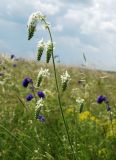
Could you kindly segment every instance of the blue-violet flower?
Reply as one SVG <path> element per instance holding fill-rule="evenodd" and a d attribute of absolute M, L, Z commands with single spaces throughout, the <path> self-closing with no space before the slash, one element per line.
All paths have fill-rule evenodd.
<path fill-rule="evenodd" d="M 25 78 L 22 83 L 23 87 L 27 87 L 30 82 L 31 82 L 33 81 L 29 78 Z"/>
<path fill-rule="evenodd" d="M 41 91 L 40 91 L 38 92 L 37 93 L 40 98 L 45 98 L 45 94 Z"/>
<path fill-rule="evenodd" d="M 28 94 L 30 95 L 27 95 L 26 100 L 29 101 L 30 101 L 34 98 L 32 94 Z"/>
<path fill-rule="evenodd" d="M 97 103 L 101 104 L 102 102 L 106 101 L 106 97 L 101 95 L 97 98 Z"/>
<path fill-rule="evenodd" d="M 37 119 L 41 122 L 45 122 L 45 117 L 42 115 L 38 115 Z"/>

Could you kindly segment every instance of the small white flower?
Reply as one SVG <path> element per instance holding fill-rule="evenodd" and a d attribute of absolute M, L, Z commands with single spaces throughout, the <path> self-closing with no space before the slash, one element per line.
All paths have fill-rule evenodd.
<path fill-rule="evenodd" d="M 37 49 L 37 60 L 40 61 L 45 48 L 45 44 L 43 40 L 43 38 L 38 42 Z"/>
<path fill-rule="evenodd" d="M 53 52 L 54 47 L 52 46 L 54 45 L 50 40 L 49 42 L 48 40 L 47 44 L 46 48 L 47 46 L 46 57 L 46 61 L 48 64 L 50 60 Z"/>
<path fill-rule="evenodd" d="M 42 77 L 40 76 L 45 77 L 49 77 L 50 76 L 49 69 L 45 69 L 41 68 L 41 70 L 39 72 L 38 77 Z"/>
<path fill-rule="evenodd" d="M 44 106 L 44 102 L 42 98 L 41 99 L 37 101 L 35 108 L 35 118 L 36 116 L 36 119 L 39 114 L 42 106 L 43 107 Z"/>
<path fill-rule="evenodd" d="M 31 26 L 36 26 L 39 20 L 40 20 L 40 21 L 45 19 L 45 16 L 39 11 L 32 13 L 29 18 L 28 23 L 28 27 Z"/>
<path fill-rule="evenodd" d="M 41 99 L 37 101 L 35 108 L 35 112 L 36 111 L 42 107 L 44 106 L 44 102 L 42 98 Z"/>
<path fill-rule="evenodd" d="M 63 83 L 67 82 L 71 80 L 70 76 L 67 71 L 62 75 L 61 74 L 61 79 L 62 83 Z"/>
<path fill-rule="evenodd" d="M 85 100 L 79 97 L 80 98 L 76 99 L 76 101 L 79 105 L 83 104 Z"/>
<path fill-rule="evenodd" d="M 70 76 L 67 71 L 62 75 L 61 75 L 62 89 L 64 92 L 66 89 L 68 84 L 71 79 Z"/>
<path fill-rule="evenodd" d="M 41 48 L 40 47 L 44 48 L 45 46 L 45 42 L 44 44 L 43 37 L 38 43 L 37 48 Z"/>
<path fill-rule="evenodd" d="M 43 79 L 43 77 L 49 77 L 50 76 L 49 69 L 44 69 L 42 67 L 38 74 L 37 79 L 37 86 L 39 87 Z"/>
<path fill-rule="evenodd" d="M 36 27 L 39 21 L 43 22 L 41 21 L 43 20 L 44 21 L 45 20 L 45 16 L 41 14 L 43 13 L 40 12 L 34 12 L 34 14 L 33 12 L 29 18 L 27 28 L 28 26 L 28 40 L 30 40 L 33 36 L 36 30 Z"/>

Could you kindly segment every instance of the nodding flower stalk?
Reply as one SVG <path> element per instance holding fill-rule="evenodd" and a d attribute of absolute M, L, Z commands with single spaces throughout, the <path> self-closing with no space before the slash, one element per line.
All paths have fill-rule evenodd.
<path fill-rule="evenodd" d="M 28 26 L 28 40 L 30 40 L 33 36 L 36 30 L 37 25 L 39 21 L 42 22 L 45 18 L 44 14 L 43 16 L 41 12 L 34 12 L 34 14 L 33 12 L 29 18 L 27 28 Z"/>
<path fill-rule="evenodd" d="M 52 58 L 54 73 L 55 80 L 56 86 L 57 96 L 60 109 L 64 124 L 66 132 L 70 147 L 72 151 L 73 157 L 74 160 L 76 160 L 75 154 L 74 151 L 70 138 L 68 130 L 68 127 L 66 123 L 62 107 L 61 102 L 60 92 L 57 78 L 56 67 L 54 57 L 54 48 L 52 36 L 49 23 L 47 22 L 46 21 L 46 17 L 40 12 L 36 12 L 32 14 L 29 19 L 28 24 L 28 40 L 29 40 L 33 37 L 34 33 L 36 30 L 36 29 L 38 22 L 41 22 L 44 26 L 45 29 L 49 31 L 48 32 L 50 37 L 50 43 L 48 40 L 47 47 L 46 57 L 46 61 L 48 64 L 51 58 Z M 37 85 L 39 86 L 41 84 L 42 78 L 42 74 L 38 74 L 38 81 Z"/>

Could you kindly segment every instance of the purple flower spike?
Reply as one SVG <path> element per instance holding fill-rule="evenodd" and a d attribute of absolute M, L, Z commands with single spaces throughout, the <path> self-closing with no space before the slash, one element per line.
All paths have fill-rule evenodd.
<path fill-rule="evenodd" d="M 32 80 L 29 78 L 25 78 L 22 83 L 23 87 L 27 87 L 30 82 L 31 84 Z"/>
<path fill-rule="evenodd" d="M 42 115 L 40 115 L 36 118 L 41 122 L 45 122 L 45 117 Z"/>
<path fill-rule="evenodd" d="M 40 98 L 45 98 L 45 94 L 41 91 L 40 91 L 38 92 L 37 93 Z"/>
<path fill-rule="evenodd" d="M 30 95 L 27 95 L 26 100 L 29 101 L 30 101 L 34 98 L 32 94 L 28 94 Z"/>
<path fill-rule="evenodd" d="M 97 103 L 101 104 L 102 102 L 106 101 L 106 97 L 101 95 L 101 97 L 100 95 L 97 99 Z"/>

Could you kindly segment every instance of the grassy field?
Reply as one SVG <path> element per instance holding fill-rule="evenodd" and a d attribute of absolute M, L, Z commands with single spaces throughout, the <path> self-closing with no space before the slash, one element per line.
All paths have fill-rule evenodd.
<path fill-rule="evenodd" d="M 67 136 L 58 103 L 55 83 L 54 78 L 53 69 L 51 65 L 47 65 L 43 63 L 36 63 L 33 61 L 27 61 L 22 59 L 18 60 L 11 60 L 10 58 L 1 56 L 0 59 L 0 160 L 73 160 L 73 156 L 72 151 L 68 142 Z M 116 160 L 116 115 L 116 73 L 110 73 L 71 67 L 61 66 L 60 65 L 56 67 L 61 94 L 61 101 L 64 115 L 74 152 L 77 160 Z M 25 97 L 33 91 L 28 87 L 26 88 L 22 86 L 22 82 L 25 77 L 28 77 L 32 79 L 35 87 L 35 93 L 42 90 L 45 94 L 45 103 L 41 110 L 41 115 L 45 116 L 45 122 L 42 122 L 35 118 L 35 113 L 36 99 L 40 100 L 37 95 L 31 101 L 27 101 Z M 44 80 L 39 88 L 36 87 L 37 75 L 42 66 L 44 68 L 49 68 L 50 76 Z M 60 75 L 65 72 L 66 69 L 71 76 L 71 80 L 65 92 L 62 92 L 61 88 Z M 100 104 L 96 102 L 99 95 L 107 96 L 111 109 L 112 110 L 108 111 L 104 102 Z M 79 102 L 80 98 L 83 102 Z"/>

